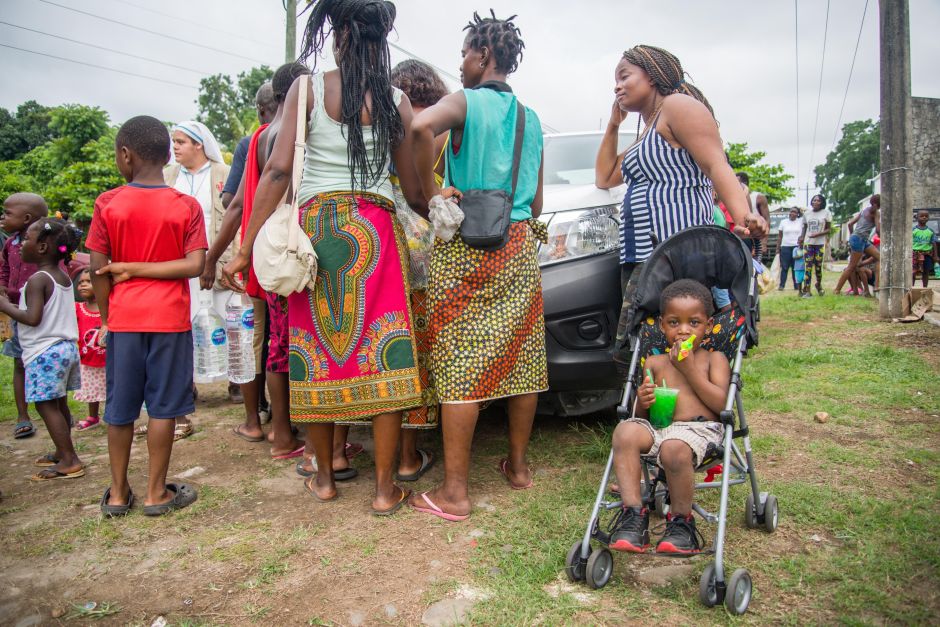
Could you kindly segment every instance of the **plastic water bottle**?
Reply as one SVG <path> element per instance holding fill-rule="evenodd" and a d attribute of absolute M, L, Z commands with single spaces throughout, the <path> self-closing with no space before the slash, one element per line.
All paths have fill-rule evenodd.
<path fill-rule="evenodd" d="M 200 289 L 198 296 L 200 306 L 192 321 L 195 372 L 194 379 L 196 383 L 210 383 L 225 377 L 227 373 L 227 357 L 226 334 L 224 320 L 213 310 L 211 292 Z"/>
<path fill-rule="evenodd" d="M 239 294 L 233 293 L 226 304 L 226 328 L 228 347 L 228 380 L 237 384 L 247 383 L 255 379 L 255 361 L 253 345 L 254 327 L 254 314 L 253 305 L 249 297 L 245 293 Z"/>

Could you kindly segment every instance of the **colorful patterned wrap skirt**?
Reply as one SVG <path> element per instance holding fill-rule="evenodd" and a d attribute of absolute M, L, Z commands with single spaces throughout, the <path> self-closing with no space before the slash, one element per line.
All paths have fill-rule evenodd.
<path fill-rule="evenodd" d="M 536 257 L 536 230 L 544 237 L 544 226 L 535 220 L 511 224 L 509 242 L 501 250 L 484 251 L 467 246 L 458 235 L 449 242 L 437 240 L 432 255 L 428 295 L 431 312 L 430 320 L 431 368 L 437 393 L 441 403 L 476 402 L 543 391 L 548 387 L 541 277 Z"/>
<path fill-rule="evenodd" d="M 406 410 L 403 415 L 403 428 L 420 429 L 432 429 L 438 427 L 439 415 L 439 403 L 430 370 L 430 325 L 428 305 L 428 296 L 426 290 L 412 290 L 411 295 L 411 308 L 413 319 L 413 330 L 416 343 L 420 375 L 422 387 L 422 397 L 421 406 Z"/>
<path fill-rule="evenodd" d="M 408 256 L 403 234 L 392 213 L 393 203 L 380 195 L 364 194 L 355 199 L 348 191 L 315 195 L 300 208 L 300 221 L 318 256 L 318 272 L 315 290 L 290 295 L 288 309 L 290 341 L 289 364 L 291 421 L 302 422 L 364 422 L 379 414 L 419 406 L 422 392 L 408 294 Z"/>

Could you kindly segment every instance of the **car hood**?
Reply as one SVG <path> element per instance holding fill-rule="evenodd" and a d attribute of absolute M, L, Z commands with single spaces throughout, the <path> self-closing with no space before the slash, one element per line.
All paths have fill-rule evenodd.
<path fill-rule="evenodd" d="M 614 204 L 619 205 L 622 201 L 626 189 L 623 185 L 607 190 L 602 190 L 593 185 L 554 184 L 556 185 L 545 185 L 543 192 L 543 205 L 542 214 L 549 214 L 562 211 L 584 209 Z"/>

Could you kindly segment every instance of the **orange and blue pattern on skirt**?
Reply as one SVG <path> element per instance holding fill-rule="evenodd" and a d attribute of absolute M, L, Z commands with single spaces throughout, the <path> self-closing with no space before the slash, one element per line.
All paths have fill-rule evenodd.
<path fill-rule="evenodd" d="M 425 429 L 436 428 L 439 420 L 439 402 L 430 369 L 430 331 L 428 309 L 428 298 L 426 290 L 412 290 L 411 295 L 412 327 L 416 341 L 420 376 L 422 387 L 422 399 L 421 406 L 404 411 L 402 428 Z"/>
<path fill-rule="evenodd" d="M 298 422 L 365 421 L 376 415 L 416 406 L 421 402 L 421 386 L 409 307 L 406 254 L 403 234 L 393 216 L 390 200 L 371 194 L 328 193 L 315 196 L 300 209 L 300 221 L 319 258 L 316 288 L 289 296 L 291 419 Z"/>
<path fill-rule="evenodd" d="M 449 242 L 437 241 L 432 254 L 429 288 L 431 361 L 434 384 L 441 402 L 470 402 L 543 391 L 548 388 L 541 277 L 536 258 L 536 239 L 527 221 L 511 224 L 509 242 L 500 250 L 484 251 L 469 247 L 457 236 Z"/>

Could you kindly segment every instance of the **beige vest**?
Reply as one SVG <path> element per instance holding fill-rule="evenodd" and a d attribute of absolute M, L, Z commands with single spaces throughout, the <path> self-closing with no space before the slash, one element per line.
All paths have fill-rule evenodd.
<path fill-rule="evenodd" d="M 207 232 L 207 236 L 210 246 L 220 230 L 225 211 L 222 201 L 222 191 L 230 170 L 230 166 L 223 163 L 211 162 L 210 169 L 210 179 L 212 204 L 211 217 Z M 221 289 L 219 281 L 222 267 L 233 257 L 237 250 L 240 238 L 237 234 L 232 243 L 223 253 L 218 261 L 216 272 L 217 277 L 215 287 Z M 166 184 L 173 188 L 178 178 L 181 167 L 177 162 L 164 167 L 163 173 Z"/>

